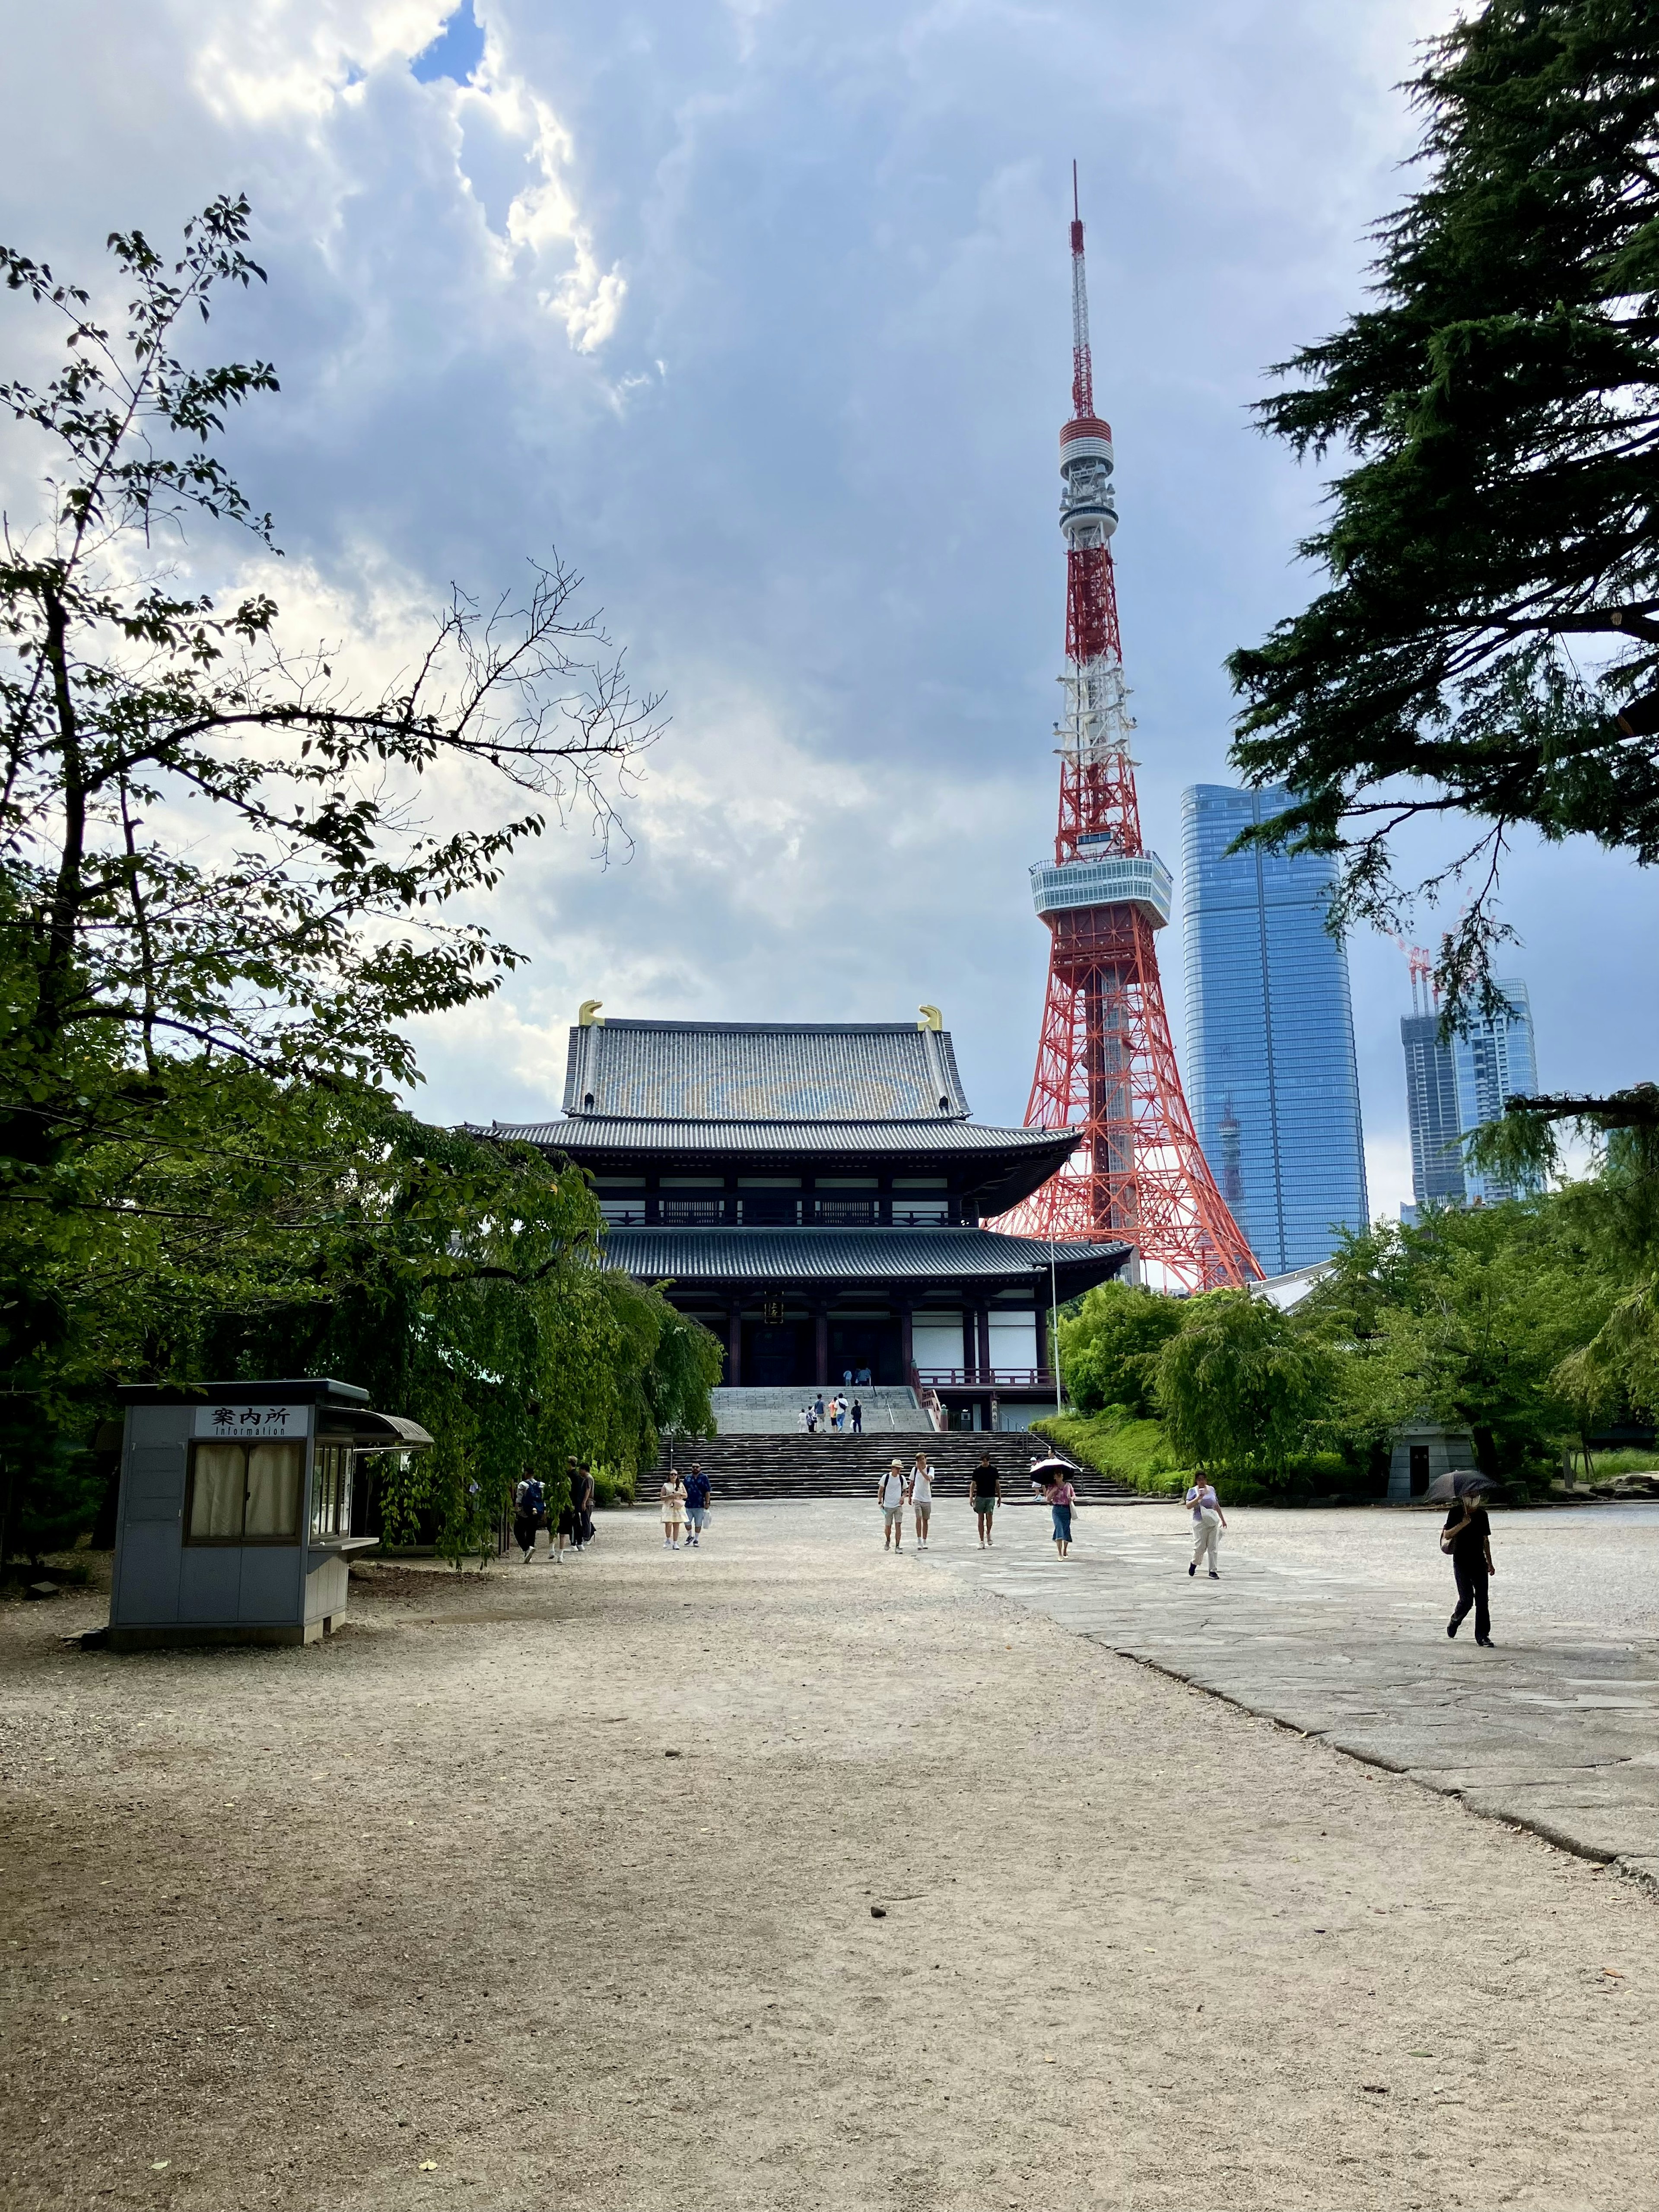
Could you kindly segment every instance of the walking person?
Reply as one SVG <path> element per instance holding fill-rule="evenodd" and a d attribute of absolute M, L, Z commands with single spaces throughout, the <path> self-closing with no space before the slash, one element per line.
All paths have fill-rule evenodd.
<path fill-rule="evenodd" d="M 664 1548 L 679 1549 L 681 1532 L 685 1524 L 686 1505 L 686 1487 L 677 1468 L 671 1468 L 660 1487 L 661 1511 L 665 1532 Z"/>
<path fill-rule="evenodd" d="M 574 1503 L 574 1547 L 580 1553 L 592 1540 L 594 1534 L 592 1510 L 595 1495 L 595 1484 L 590 1465 L 583 1462 L 578 1470 Z"/>
<path fill-rule="evenodd" d="M 1043 1490 L 1043 1497 L 1051 1508 L 1053 1536 L 1058 1557 L 1063 1559 L 1068 1556 L 1072 1540 L 1072 1522 L 1076 1497 L 1075 1487 L 1064 1472 L 1054 1474 Z"/>
<path fill-rule="evenodd" d="M 1457 1602 L 1448 1624 L 1447 1637 L 1455 1638 L 1464 1618 L 1474 1607 L 1476 1644 L 1492 1648 L 1488 1595 L 1489 1577 L 1497 1571 L 1491 1555 L 1489 1517 L 1484 1507 L 1484 1485 L 1473 1484 L 1465 1490 L 1449 1513 L 1441 1534 L 1441 1549 L 1451 1555 L 1457 1590 Z"/>
<path fill-rule="evenodd" d="M 816 1394 L 812 1408 L 814 1418 L 818 1427 L 823 1427 L 825 1418 L 825 1405 L 821 1388 Z"/>
<path fill-rule="evenodd" d="M 541 1522 L 544 1504 L 542 1486 L 526 1465 L 514 1495 L 515 1540 L 524 1553 L 523 1564 L 529 1565 L 534 1555 L 537 1531 Z"/>
<path fill-rule="evenodd" d="M 1193 1555 L 1188 1570 L 1189 1577 L 1195 1576 L 1200 1561 L 1207 1556 L 1209 1578 L 1218 1579 L 1218 1538 L 1226 1527 L 1216 1491 L 1207 1477 L 1199 1475 L 1185 1494 L 1184 1503 L 1191 1513 L 1194 1540 Z"/>
<path fill-rule="evenodd" d="M 573 1455 L 568 1459 L 563 1498 L 553 1522 L 552 1550 L 555 1564 L 562 1564 L 566 1546 L 574 1540 L 576 1528 L 577 1498 L 579 1494 L 579 1467 Z"/>
<path fill-rule="evenodd" d="M 851 1407 L 851 1419 L 852 1432 L 856 1435 L 862 1433 L 862 1410 L 860 1400 L 854 1396 Z"/>
<path fill-rule="evenodd" d="M 1000 1476 L 988 1450 L 972 1472 L 969 1481 L 970 1501 L 976 1517 L 980 1547 L 983 1548 L 993 1547 L 993 1516 L 996 1506 L 1001 1500 Z"/>
<path fill-rule="evenodd" d="M 896 1458 L 890 1462 L 889 1469 L 878 1479 L 878 1497 L 882 1510 L 884 1522 L 884 1550 L 899 1551 L 902 1547 L 903 1511 L 909 1489 L 902 1460 Z"/>
<path fill-rule="evenodd" d="M 933 1492 L 933 1472 L 925 1451 L 917 1451 L 909 1480 L 909 1493 L 914 1512 L 915 1540 L 919 1549 L 929 1548 L 929 1529 Z"/>
<path fill-rule="evenodd" d="M 701 1534 L 708 1522 L 711 1491 L 710 1480 L 702 1471 L 699 1464 L 695 1462 L 685 1484 L 690 1547 L 700 1547 Z"/>

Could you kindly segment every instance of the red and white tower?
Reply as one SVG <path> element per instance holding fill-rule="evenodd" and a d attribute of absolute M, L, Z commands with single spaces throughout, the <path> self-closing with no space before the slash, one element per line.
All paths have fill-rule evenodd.
<path fill-rule="evenodd" d="M 1067 545 L 1066 713 L 1056 726 L 1061 773 L 1054 858 L 1031 869 L 1036 910 L 1051 931 L 1051 959 L 1036 1069 L 1024 1120 L 1028 1127 L 1076 1127 L 1077 1146 L 1066 1165 L 997 1226 L 1012 1233 L 1073 1241 L 1120 1237 L 1135 1245 L 1144 1265 L 1193 1290 L 1260 1279 L 1261 1271 L 1216 1185 L 1197 1139 L 1174 1054 L 1158 970 L 1154 933 L 1169 921 L 1172 885 L 1168 868 L 1142 844 L 1109 540 L 1117 527 L 1111 428 L 1094 413 L 1082 222 L 1077 213 L 1075 164 L 1073 226 L 1073 413 L 1060 432 L 1061 525 Z"/>

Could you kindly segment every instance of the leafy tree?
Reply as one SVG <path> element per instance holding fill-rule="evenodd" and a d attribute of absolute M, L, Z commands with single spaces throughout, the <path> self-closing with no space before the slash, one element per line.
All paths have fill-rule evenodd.
<path fill-rule="evenodd" d="M 330 1265 L 327 1297 L 222 1311 L 212 1318 L 191 1358 L 198 1371 L 217 1374 L 346 1373 L 380 1402 L 419 1419 L 437 1440 L 434 1449 L 386 1469 L 380 1504 L 390 1534 L 409 1539 L 423 1520 L 450 1557 L 483 1547 L 494 1535 L 521 1468 L 532 1464 L 557 1500 L 568 1456 L 593 1460 L 631 1478 L 656 1455 L 660 1429 L 713 1427 L 708 1393 L 721 1372 L 721 1346 L 708 1330 L 677 1313 L 660 1293 L 604 1266 L 600 1217 L 589 1181 L 578 1169 L 557 1169 L 528 1146 L 502 1146 L 398 1118 L 394 1139 L 399 1176 L 384 1179 L 339 1226 L 356 1248 Z M 468 1196 L 453 1206 L 445 1193 L 459 1188 Z"/>
<path fill-rule="evenodd" d="M 1109 1281 L 1090 1289 L 1072 1315 L 1061 1315 L 1059 1325 L 1061 1369 L 1069 1398 L 1080 1412 L 1090 1414 L 1109 1406 L 1122 1406 L 1138 1419 L 1152 1413 L 1152 1379 L 1158 1353 L 1170 1337 L 1181 1329 L 1185 1310 L 1182 1302 L 1137 1286 Z"/>
<path fill-rule="evenodd" d="M 1298 1327 L 1333 1354 L 1330 1392 L 1317 1424 L 1322 1435 L 1355 1455 L 1384 1443 L 1401 1423 L 1426 1415 L 1471 1430 L 1478 1464 L 1497 1480 L 1522 1477 L 1528 1463 L 1548 1456 L 1575 1412 L 1555 1377 L 1562 1361 L 1599 1328 L 1615 1296 L 1583 1234 L 1554 1198 L 1476 1209 L 1436 1211 L 1415 1226 L 1385 1224 L 1344 1240 L 1333 1272 L 1297 1311 Z"/>
<path fill-rule="evenodd" d="M 584 1402 L 619 1455 L 642 1449 L 655 1412 L 707 1364 L 678 1340 L 648 1296 L 605 1275 L 592 1197 L 580 1176 L 415 1124 L 386 1095 L 417 1081 L 408 1022 L 487 997 L 520 957 L 453 905 L 493 890 L 514 847 L 585 806 L 603 848 L 622 781 L 657 727 L 559 561 L 532 572 L 525 595 L 483 606 L 455 592 L 404 672 L 380 690 L 354 683 L 340 651 L 295 649 L 263 589 L 216 599 L 179 580 L 185 524 L 270 556 L 273 527 L 233 479 L 217 450 L 232 410 L 277 387 L 269 362 L 192 363 L 186 334 L 254 278 L 246 201 L 220 198 L 190 223 L 171 263 L 135 230 L 108 241 L 128 304 L 118 319 L 21 251 L 0 246 L 9 289 L 62 325 L 64 364 L 45 385 L 0 382 L 21 444 L 43 458 L 40 519 L 7 519 L 0 562 L 0 1523 L 64 1441 L 85 1431 L 116 1378 L 191 1379 L 232 1339 L 353 1324 L 348 1365 L 362 1369 L 396 1345 L 432 1404 L 452 1378 L 458 1427 L 432 1478 L 483 1498 L 499 1480 L 510 1425 L 489 1413 L 487 1376 L 512 1394 L 568 1355 L 548 1406 Z M 484 828 L 424 825 L 422 784 L 441 772 L 445 791 L 498 787 L 508 808 Z"/>
<path fill-rule="evenodd" d="M 1604 1099 L 1559 1096 L 1510 1101 L 1504 1116 L 1476 1131 L 1470 1149 L 1477 1164 L 1500 1174 L 1528 1173 L 1538 1181 L 1562 1176 L 1559 1133 L 1565 1126 L 1594 1140 L 1601 1149 L 1595 1174 L 1561 1187 L 1552 1200 L 1553 1215 L 1587 1252 L 1595 1272 L 1595 1297 L 1586 1311 L 1601 1321 L 1585 1341 L 1583 1330 L 1553 1373 L 1552 1387 L 1574 1409 L 1588 1464 L 1591 1428 L 1612 1418 L 1650 1417 L 1659 1406 L 1659 1087 L 1643 1083 Z"/>
<path fill-rule="evenodd" d="M 1480 826 L 1463 858 L 1484 879 L 1442 954 L 1441 979 L 1455 1006 L 1479 977 L 1503 928 L 1489 909 L 1510 828 L 1531 823 L 1551 840 L 1583 832 L 1650 864 L 1659 850 L 1659 38 L 1651 0 L 1494 0 L 1431 42 L 1411 90 L 1425 120 L 1424 185 L 1379 227 L 1374 302 L 1275 372 L 1288 382 L 1258 409 L 1263 425 L 1303 455 L 1352 457 L 1333 487 L 1328 521 L 1302 548 L 1331 578 L 1308 609 L 1230 663 L 1247 705 L 1232 757 L 1252 781 L 1290 783 L 1298 802 L 1257 835 L 1344 854 L 1336 915 L 1398 926 L 1389 841 L 1413 817 L 1464 812 Z"/>
<path fill-rule="evenodd" d="M 1188 1301 L 1182 1329 L 1165 1343 L 1157 1360 L 1155 1393 L 1170 1443 L 1180 1461 L 1210 1470 L 1258 1474 L 1271 1478 L 1306 1447 L 1309 1431 L 1329 1386 L 1331 1361 L 1327 1352 L 1273 1304 L 1243 1290 L 1223 1290 Z"/>
<path fill-rule="evenodd" d="M 446 919 L 447 902 L 493 890 L 513 848 L 584 799 L 605 833 L 617 778 L 653 734 L 653 702 L 635 702 L 601 632 L 574 608 L 578 580 L 557 564 L 535 573 L 523 604 L 479 608 L 456 593 L 410 669 L 379 696 L 361 694 L 322 651 L 296 653 L 280 641 L 276 603 L 258 591 L 226 607 L 179 585 L 151 550 L 196 512 L 271 542 L 270 517 L 257 513 L 213 450 L 231 409 L 277 386 L 265 362 L 192 368 L 173 349 L 222 288 L 263 276 L 247 252 L 247 203 L 220 198 L 186 226 L 182 256 L 169 266 L 138 232 L 112 234 L 109 249 L 131 293 L 119 337 L 98 319 L 87 293 L 13 249 L 0 247 L 7 284 L 63 319 L 67 364 L 43 389 L 5 382 L 0 399 L 46 449 L 50 508 L 33 531 L 8 535 L 0 564 L 0 918 L 9 942 L 0 1048 L 6 1152 L 38 1170 L 87 1125 L 86 1069 L 104 1068 L 96 1110 L 116 1127 L 146 1118 L 164 1091 L 169 1056 L 201 1054 L 276 1077 L 418 1080 L 404 1024 L 487 996 L 518 957 L 478 924 Z M 501 780 L 524 810 L 486 829 L 424 830 L 413 812 L 421 780 L 438 767 Z"/>

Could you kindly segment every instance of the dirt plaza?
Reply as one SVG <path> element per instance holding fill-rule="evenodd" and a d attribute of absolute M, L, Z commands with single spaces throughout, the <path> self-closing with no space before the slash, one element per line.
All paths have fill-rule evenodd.
<path fill-rule="evenodd" d="M 944 1500 L 931 1555 L 883 1556 L 873 1504 L 718 1508 L 706 1550 L 669 1556 L 648 1514 L 609 1514 L 583 1559 L 460 1578 L 422 1563 L 355 1583 L 349 1624 L 325 1647 L 110 1656 L 62 1640 L 103 1616 L 96 1591 L 0 1611 L 0 1805 L 5 2002 L 0 2199 L 8 2208 L 914 2208 L 1531 2207 L 1562 2212 L 1659 2203 L 1650 2091 L 1656 1898 L 1644 1883 L 1110 1649 L 1101 1607 L 1131 1613 L 1131 1578 L 1101 1575 L 1085 1622 L 1066 1619 L 1034 1508 L 1008 1511 L 995 1565 L 976 1552 L 965 1504 Z M 1125 1547 L 1212 1619 L 1219 1592 L 1194 1593 L 1164 1552 L 1181 1532 L 1158 1508 L 1082 1516 L 1079 1559 Z M 1407 1639 L 1448 1650 L 1431 1612 L 1413 1629 L 1396 1518 L 1343 1516 L 1344 1573 L 1364 1585 L 1367 1545 Z M 1304 1516 L 1253 1516 L 1231 1532 L 1239 1608 L 1267 1606 L 1268 1569 L 1297 1581 Z M 1359 1615 L 1339 1604 L 1294 1632 L 1344 1657 Z M 1504 1638 L 1540 1634 L 1549 1608 L 1523 1570 Z M 1574 1535 L 1587 1591 L 1630 1531 Z M 1632 1578 L 1625 1630 L 1647 1632 Z"/>

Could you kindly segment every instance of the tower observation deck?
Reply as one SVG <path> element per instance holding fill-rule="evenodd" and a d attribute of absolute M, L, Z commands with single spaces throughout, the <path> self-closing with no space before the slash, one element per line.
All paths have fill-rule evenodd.
<path fill-rule="evenodd" d="M 1030 870 L 1035 909 L 1051 933 L 1051 958 L 1036 1066 L 1025 1116 L 1026 1126 L 1076 1130 L 1070 1158 L 1037 1192 L 995 1224 L 1014 1234 L 1092 1243 L 1107 1235 L 1132 1243 L 1143 1262 L 1174 1284 L 1197 1290 L 1259 1278 L 1261 1272 L 1214 1182 L 1196 1136 L 1174 1054 L 1158 964 L 1155 933 L 1170 919 L 1170 871 L 1142 842 L 1111 551 L 1118 521 L 1112 431 L 1094 410 L 1083 224 L 1076 205 L 1071 228 L 1073 343 L 1073 412 L 1060 434 L 1060 516 L 1067 568 L 1064 709 L 1055 728 L 1061 772 L 1054 855 Z"/>

